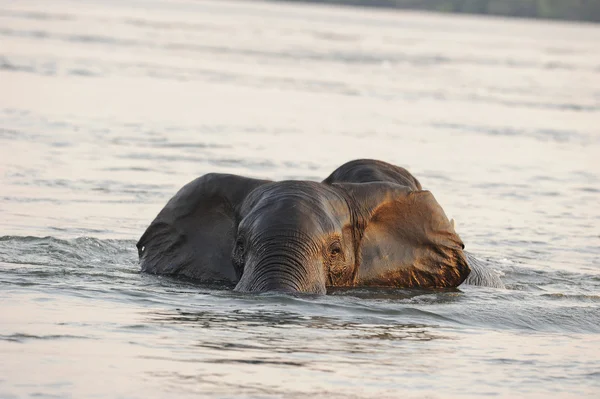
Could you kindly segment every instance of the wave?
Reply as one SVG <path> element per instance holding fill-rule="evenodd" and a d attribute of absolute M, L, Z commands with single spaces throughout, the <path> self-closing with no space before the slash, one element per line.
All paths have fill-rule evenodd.
<path fill-rule="evenodd" d="M 21 333 L 14 333 L 16 334 L 4 335 L 0 335 L 0 341 L 5 341 L 22 343 L 26 341 L 33 340 L 48 340 L 71 339 L 92 339 L 88 336 L 80 336 L 64 334 L 60 335 L 36 335 Z"/>
<path fill-rule="evenodd" d="M 206 285 L 187 280 L 140 274 L 134 240 L 101 239 L 90 237 L 67 239 L 53 237 L 3 236 L 0 240 L 0 285 L 16 287 L 25 290 L 40 290 L 50 294 L 73 295 L 91 300 L 132 301 L 141 304 L 159 304 L 177 307 L 179 311 L 148 315 L 149 320 L 178 323 L 203 323 L 208 319 L 246 324 L 275 322 L 308 325 L 314 328 L 341 328 L 360 329 L 362 325 L 391 326 L 399 323 L 458 328 L 470 327 L 555 332 L 600 332 L 600 282 L 588 279 L 585 275 L 560 271 L 540 270 L 509 262 L 495 262 L 510 289 L 497 289 L 467 286 L 454 290 L 429 291 L 425 290 L 344 288 L 331 289 L 326 297 L 302 296 L 290 296 L 268 293 L 256 295 L 241 294 L 231 291 L 231 287 Z"/>

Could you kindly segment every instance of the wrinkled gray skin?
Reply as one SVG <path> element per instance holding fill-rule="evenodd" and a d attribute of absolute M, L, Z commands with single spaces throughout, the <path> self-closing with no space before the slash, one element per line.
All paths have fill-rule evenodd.
<path fill-rule="evenodd" d="M 223 174 L 207 174 L 187 184 L 170 200 L 147 229 L 137 244 L 142 271 L 157 274 L 181 276 L 208 282 L 222 281 L 234 284 L 237 291 L 250 292 L 274 291 L 324 294 L 327 287 L 369 286 L 374 287 L 440 288 L 456 287 L 468 279 L 480 285 L 501 286 L 501 280 L 463 250 L 464 246 L 442 209 L 430 192 L 422 190 L 419 182 L 405 169 L 379 161 L 357 160 L 343 165 L 322 182 L 298 181 L 273 182 Z M 469 263 L 477 262 L 474 268 L 469 267 Z"/>

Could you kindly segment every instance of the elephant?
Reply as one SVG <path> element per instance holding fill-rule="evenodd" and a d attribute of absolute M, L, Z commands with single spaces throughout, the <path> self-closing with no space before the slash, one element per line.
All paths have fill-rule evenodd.
<path fill-rule="evenodd" d="M 382 161 L 363 159 L 349 162 L 341 166 L 322 182 L 291 180 L 277 182 L 229 174 L 209 173 L 194 180 L 181 188 L 159 213 L 138 241 L 137 246 L 142 272 L 184 277 L 204 282 L 223 282 L 233 285 L 236 292 L 276 292 L 325 294 L 328 287 L 455 288 L 468 279 L 479 285 L 501 286 L 501 281 L 479 261 L 464 251 L 464 244 L 430 191 L 423 190 L 420 182 L 405 169 Z"/>

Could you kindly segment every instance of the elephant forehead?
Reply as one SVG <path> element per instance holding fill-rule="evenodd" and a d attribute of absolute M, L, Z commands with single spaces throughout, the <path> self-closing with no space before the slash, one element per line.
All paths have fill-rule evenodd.
<path fill-rule="evenodd" d="M 289 197 L 280 197 L 275 200 L 271 199 L 259 202 L 244 218 L 240 224 L 240 228 L 267 229 L 293 229 L 303 231 L 308 233 L 323 230 L 328 230 L 335 227 L 331 215 L 316 201 L 303 198 Z"/>
<path fill-rule="evenodd" d="M 273 228 L 280 227 L 295 228 L 306 231 L 308 233 L 320 230 L 329 230 L 337 228 L 346 222 L 339 214 L 348 214 L 347 206 L 341 198 L 319 183 L 311 182 L 281 182 L 270 184 L 254 193 L 248 204 L 243 208 L 242 215 L 243 219 L 239 226 L 244 228 L 255 227 L 269 227 Z M 337 209 L 345 207 L 347 209 Z"/>
<path fill-rule="evenodd" d="M 322 183 L 307 181 L 282 181 L 264 185 L 256 189 L 249 197 L 242 209 L 242 214 L 247 214 L 251 211 L 257 208 L 280 209 L 298 209 L 302 212 L 307 213 L 303 208 L 307 207 L 315 213 L 324 212 L 331 214 L 339 208 L 345 212 L 347 211 L 347 206 L 345 201 L 341 194 L 333 188 Z"/>

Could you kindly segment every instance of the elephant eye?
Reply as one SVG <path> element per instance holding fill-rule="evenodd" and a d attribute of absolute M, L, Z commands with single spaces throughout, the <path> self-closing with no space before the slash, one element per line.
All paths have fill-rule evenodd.
<path fill-rule="evenodd" d="M 243 253 L 244 251 L 244 244 L 243 239 L 239 238 L 238 239 L 236 242 L 236 248 L 239 253 Z"/>
<path fill-rule="evenodd" d="M 336 257 L 340 255 L 342 251 L 341 244 L 337 241 L 336 241 L 329 245 L 329 255 L 332 257 Z"/>
<path fill-rule="evenodd" d="M 232 258 L 232 262 L 238 278 L 240 278 L 243 273 L 245 264 L 244 243 L 243 238 L 238 238 L 235 245 L 233 252 Z"/>

